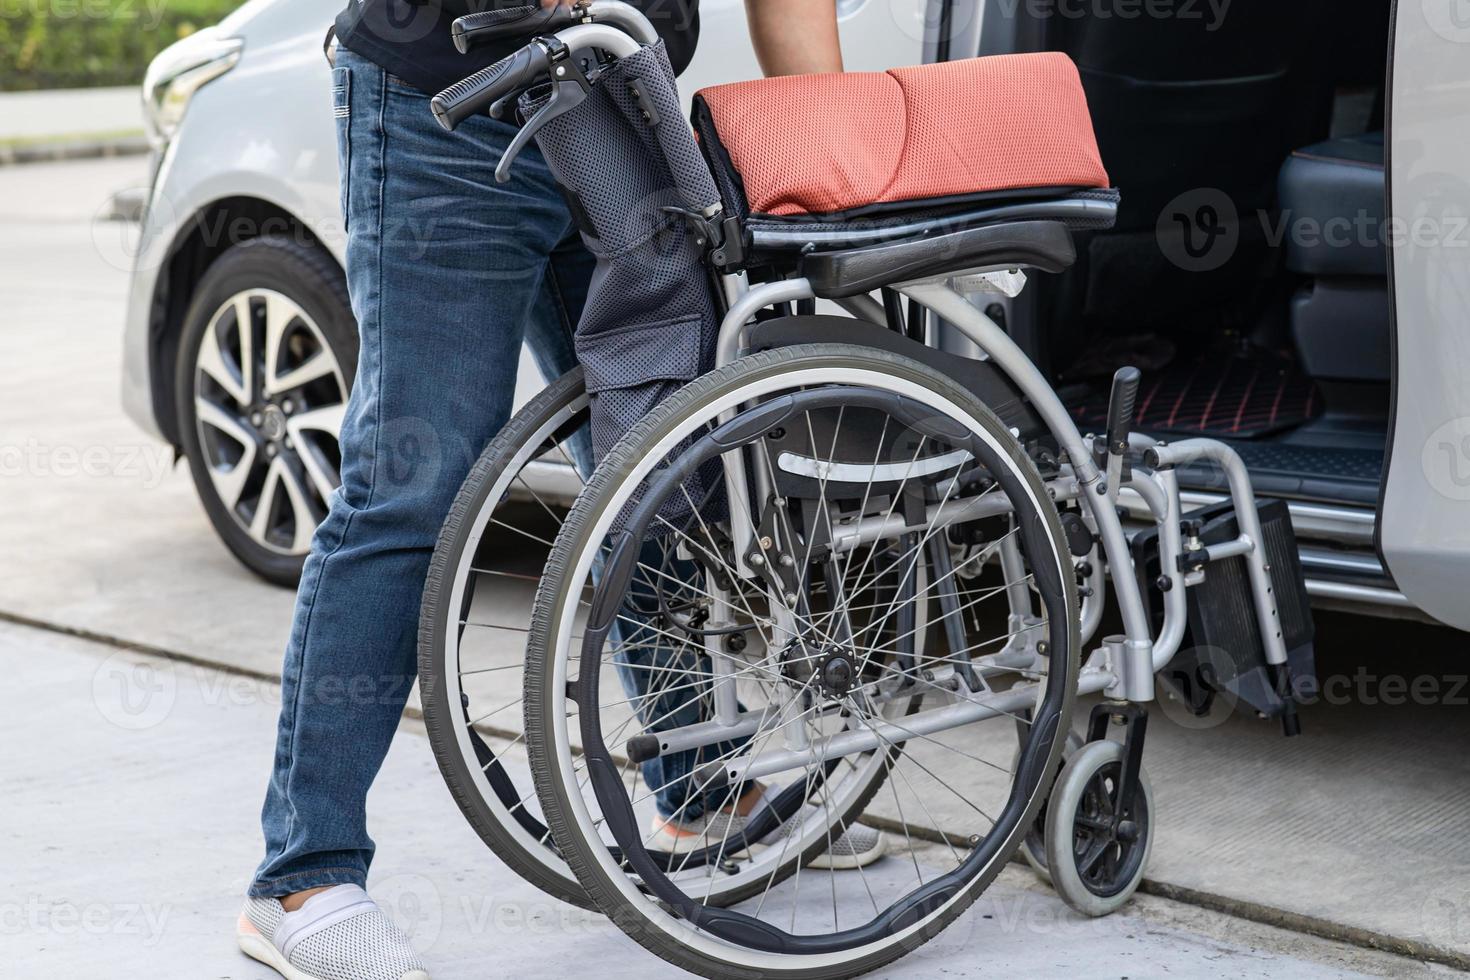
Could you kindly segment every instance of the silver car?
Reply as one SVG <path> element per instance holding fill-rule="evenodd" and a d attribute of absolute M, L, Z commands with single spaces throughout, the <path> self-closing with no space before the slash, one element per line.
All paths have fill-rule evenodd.
<path fill-rule="evenodd" d="M 1470 566 L 1470 351 L 1464 339 L 1470 304 L 1470 151 L 1460 121 L 1470 106 L 1470 30 L 1451 0 L 1406 4 L 1367 0 L 1325 8 L 1260 2 L 1061 3 L 1020 0 L 839 0 L 847 65 L 853 70 L 1046 48 L 1068 52 L 1081 70 L 1104 159 L 1124 201 L 1116 228 L 1080 238 L 1078 266 L 1011 301 L 995 294 L 982 300 L 1047 372 L 1082 421 L 1098 411 L 1113 367 L 1134 362 L 1146 370 L 1138 426 L 1157 435 L 1207 434 L 1227 440 L 1246 458 L 1258 493 L 1288 500 L 1309 592 L 1317 603 L 1432 619 L 1470 630 L 1470 605 L 1462 597 Z M 134 419 L 187 454 L 204 507 L 226 544 L 251 569 L 279 583 L 293 582 L 338 474 L 336 433 L 354 371 L 356 340 L 340 267 L 343 242 L 323 35 L 341 0 L 253 0 L 223 22 L 170 48 L 151 65 L 144 89 L 156 147 L 153 184 L 128 312 L 123 397 Z M 702 0 L 703 42 L 683 90 L 757 74 L 739 0 Z M 1202 467 L 1180 472 L 1190 505 L 1223 500 L 1219 475 Z M 522 397 L 542 382 L 527 360 Z"/>

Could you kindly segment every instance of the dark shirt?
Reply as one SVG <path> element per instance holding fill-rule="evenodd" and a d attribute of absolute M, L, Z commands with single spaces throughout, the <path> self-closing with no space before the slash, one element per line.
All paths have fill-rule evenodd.
<path fill-rule="evenodd" d="M 493 7 L 521 7 L 538 0 L 348 0 L 347 8 L 335 19 L 335 32 L 340 44 L 426 93 L 434 94 L 521 47 L 527 39 L 482 44 L 461 55 L 452 44 L 450 28 L 455 17 Z M 634 6 L 643 10 L 664 40 L 675 71 L 680 73 L 692 58 L 698 34 L 698 0 L 628 0 Z"/>

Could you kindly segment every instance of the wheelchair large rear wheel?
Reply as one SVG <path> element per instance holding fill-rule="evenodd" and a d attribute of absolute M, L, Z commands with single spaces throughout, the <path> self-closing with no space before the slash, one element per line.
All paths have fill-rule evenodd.
<path fill-rule="evenodd" d="M 610 452 L 569 514 L 538 588 L 526 666 L 526 724 L 542 807 L 563 854 L 594 902 L 637 941 L 672 963 L 705 976 L 836 977 L 874 970 L 932 937 L 974 901 L 1020 846 L 1044 800 L 1065 742 L 1075 691 L 1078 646 L 1075 584 L 1064 536 L 1044 481 L 1006 426 L 955 381 L 902 355 L 843 345 L 808 345 L 753 355 L 691 383 L 639 424 Z M 842 872 L 802 868 L 859 818 L 883 827 L 900 853 L 870 868 Z M 671 852 L 653 832 L 670 807 L 706 810 L 691 844 Z M 729 802 L 763 786 L 767 805 L 745 823 L 720 817 Z M 751 486 L 732 494 L 723 477 L 722 459 L 741 453 Z M 919 607 L 928 602 L 936 617 L 928 650 L 915 645 Z M 663 643 L 658 657 L 628 655 L 632 637 Z M 735 515 L 755 530 L 745 551 Z M 651 763 L 663 766 L 660 785 L 648 784 Z"/>

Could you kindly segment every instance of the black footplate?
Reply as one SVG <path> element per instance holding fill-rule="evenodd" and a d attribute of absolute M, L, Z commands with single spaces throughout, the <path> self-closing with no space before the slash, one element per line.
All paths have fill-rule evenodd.
<path fill-rule="evenodd" d="M 1188 630 L 1180 649 L 1159 678 L 1192 713 L 1203 715 L 1215 710 L 1222 696 L 1266 717 L 1278 717 L 1287 705 L 1266 662 L 1244 556 L 1208 562 L 1203 582 L 1188 589 Z M 1257 500 L 1266 554 L 1288 657 L 1290 681 L 1297 701 L 1316 693 L 1313 620 L 1287 504 L 1281 500 Z M 1152 528 L 1138 534 L 1132 542 L 1135 564 L 1151 615 L 1157 623 L 1162 617 L 1163 599 L 1160 589 L 1157 530 Z M 1240 533 L 1232 503 L 1228 501 L 1186 513 L 1184 521 L 1198 527 L 1200 542 L 1207 546 L 1235 539 Z"/>

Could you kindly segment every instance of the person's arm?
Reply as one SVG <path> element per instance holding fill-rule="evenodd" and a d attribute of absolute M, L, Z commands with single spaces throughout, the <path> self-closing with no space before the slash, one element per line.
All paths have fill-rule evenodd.
<path fill-rule="evenodd" d="M 836 0 L 745 0 L 749 29 L 760 66 L 766 76 L 837 72 L 843 71 L 836 13 Z"/>

